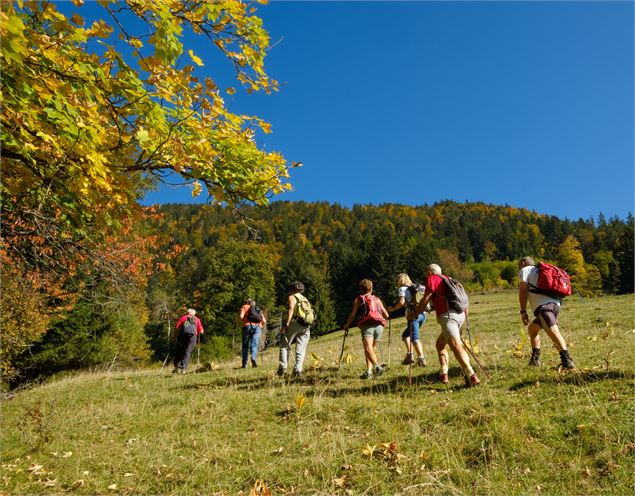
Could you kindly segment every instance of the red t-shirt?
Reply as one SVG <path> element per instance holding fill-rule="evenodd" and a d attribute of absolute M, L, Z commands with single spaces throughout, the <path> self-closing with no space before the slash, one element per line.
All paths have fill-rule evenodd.
<path fill-rule="evenodd" d="M 444 314 L 448 311 L 448 307 L 446 295 L 446 288 L 442 277 L 433 273 L 432 275 L 428 276 L 425 283 L 426 289 L 425 294 L 432 293 L 432 302 L 437 316 Z"/>

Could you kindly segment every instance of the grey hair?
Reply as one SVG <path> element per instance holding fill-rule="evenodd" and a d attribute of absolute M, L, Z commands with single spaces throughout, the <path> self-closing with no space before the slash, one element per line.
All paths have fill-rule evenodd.
<path fill-rule="evenodd" d="M 427 269 L 433 274 L 436 275 L 441 275 L 442 273 L 441 267 L 437 264 L 433 264 L 435 263 L 428 265 Z"/>
<path fill-rule="evenodd" d="M 534 259 L 531 257 L 527 256 L 520 259 L 520 263 L 523 267 L 527 266 L 531 266 L 536 265 Z"/>
<path fill-rule="evenodd" d="M 187 313 L 193 316 L 196 315 L 196 310 L 191 308 L 187 310 Z"/>

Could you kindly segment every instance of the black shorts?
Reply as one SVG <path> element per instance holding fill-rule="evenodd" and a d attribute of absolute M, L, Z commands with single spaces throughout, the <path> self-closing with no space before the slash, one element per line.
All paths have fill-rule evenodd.
<path fill-rule="evenodd" d="M 557 317 L 559 313 L 560 309 L 560 305 L 552 302 L 540 306 L 535 310 L 534 314 L 536 318 L 532 322 L 543 328 L 542 321 L 544 321 L 549 328 L 557 324 Z"/>

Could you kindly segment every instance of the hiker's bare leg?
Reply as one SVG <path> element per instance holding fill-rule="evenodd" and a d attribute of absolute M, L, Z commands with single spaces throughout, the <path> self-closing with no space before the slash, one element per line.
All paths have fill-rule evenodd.
<path fill-rule="evenodd" d="M 424 356 L 422 344 L 420 340 L 418 340 L 414 342 L 414 347 L 416 351 L 418 357 L 420 357 Z"/>
<path fill-rule="evenodd" d="M 451 337 L 448 343 L 461 367 L 465 371 L 471 371 L 472 369 L 470 363 L 469 356 L 463 347 L 461 340 L 455 337 Z"/>
<path fill-rule="evenodd" d="M 436 343 L 436 348 L 438 355 L 440 365 L 442 372 L 447 373 L 449 361 L 449 356 L 446 347 L 446 342 L 442 336 L 438 336 Z"/>
<path fill-rule="evenodd" d="M 531 322 L 528 327 L 528 334 L 530 339 L 531 347 L 534 348 L 541 348 L 541 342 L 539 334 L 541 328 L 538 324 Z"/>
<path fill-rule="evenodd" d="M 366 362 L 367 369 L 371 368 L 372 366 L 377 365 L 377 358 L 374 349 L 374 337 L 365 337 L 363 340 Z"/>
<path fill-rule="evenodd" d="M 555 324 L 550 327 L 543 322 L 543 328 L 550 338 L 558 351 L 559 352 L 567 349 L 567 345 L 559 330 L 558 324 Z M 541 317 L 541 323 L 543 320 Z"/>

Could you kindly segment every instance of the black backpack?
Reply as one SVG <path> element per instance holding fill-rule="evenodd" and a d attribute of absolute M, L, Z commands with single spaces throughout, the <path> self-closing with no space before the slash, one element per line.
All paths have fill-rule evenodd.
<path fill-rule="evenodd" d="M 189 335 L 191 336 L 196 334 L 197 330 L 197 325 L 196 318 L 192 316 L 187 318 L 183 325 L 183 332 L 185 335 Z"/>
<path fill-rule="evenodd" d="M 260 308 L 254 305 L 255 306 L 250 306 L 250 307 L 247 313 L 247 318 L 248 322 L 252 323 L 256 323 L 258 324 L 261 322 L 262 318 L 262 312 Z"/>

